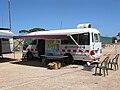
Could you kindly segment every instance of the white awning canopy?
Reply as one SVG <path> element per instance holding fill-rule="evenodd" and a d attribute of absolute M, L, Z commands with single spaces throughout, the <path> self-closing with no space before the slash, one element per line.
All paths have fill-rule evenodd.
<path fill-rule="evenodd" d="M 44 31 L 39 31 L 30 33 L 25 36 L 15 36 L 12 38 L 17 39 L 22 39 L 33 38 L 46 39 L 63 39 L 67 37 L 68 36 L 75 34 L 85 33 L 89 31 L 86 29 L 87 30 L 83 29 L 84 30 L 78 29 L 67 29 L 65 30 L 58 30 Z"/>

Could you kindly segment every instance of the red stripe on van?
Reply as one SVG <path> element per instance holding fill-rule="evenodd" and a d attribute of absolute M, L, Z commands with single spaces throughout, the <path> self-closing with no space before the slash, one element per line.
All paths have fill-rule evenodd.
<path fill-rule="evenodd" d="M 89 50 L 86 50 L 84 51 L 89 53 Z"/>
<path fill-rule="evenodd" d="M 62 52 L 65 52 L 64 48 L 63 50 L 62 48 Z"/>
<path fill-rule="evenodd" d="M 73 50 L 73 52 L 77 52 L 77 50 Z"/>
<path fill-rule="evenodd" d="M 82 49 L 81 51 L 80 49 L 79 52 L 83 53 Z"/>
<path fill-rule="evenodd" d="M 94 51 L 93 49 L 90 53 L 90 55 L 95 55 Z"/>
<path fill-rule="evenodd" d="M 71 52 L 70 48 L 69 50 L 68 48 L 67 52 Z"/>

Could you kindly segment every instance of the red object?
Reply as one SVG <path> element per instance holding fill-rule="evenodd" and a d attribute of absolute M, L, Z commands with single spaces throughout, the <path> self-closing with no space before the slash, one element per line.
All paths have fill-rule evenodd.
<path fill-rule="evenodd" d="M 73 52 L 77 52 L 77 50 L 73 50 Z"/>
<path fill-rule="evenodd" d="M 71 52 L 72 51 L 68 49 L 67 52 Z"/>
<path fill-rule="evenodd" d="M 84 51 L 89 53 L 89 50 L 86 50 Z"/>
<path fill-rule="evenodd" d="M 80 49 L 79 52 L 83 53 L 82 49 L 81 51 Z"/>
<path fill-rule="evenodd" d="M 62 48 L 62 52 L 65 52 L 64 48 L 63 50 Z"/>
<path fill-rule="evenodd" d="M 95 55 L 94 51 L 93 49 L 90 53 L 90 55 Z"/>

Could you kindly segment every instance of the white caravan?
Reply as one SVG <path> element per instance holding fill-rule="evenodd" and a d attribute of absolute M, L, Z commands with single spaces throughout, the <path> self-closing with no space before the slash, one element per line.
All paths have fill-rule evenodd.
<path fill-rule="evenodd" d="M 59 30 L 43 31 L 39 31 L 30 33 L 26 36 L 16 36 L 15 38 L 27 39 L 31 39 L 32 41 L 28 46 L 27 44 L 27 48 L 24 48 L 23 53 L 24 56 L 27 55 L 27 58 L 32 59 L 34 57 L 40 57 L 40 55 L 65 55 L 69 57 L 69 61 L 67 62 L 70 62 L 74 60 L 81 60 L 86 61 L 95 60 L 100 57 L 102 50 L 100 39 L 100 32 L 98 30 L 91 27 L 91 24 L 79 24 L 77 27 L 77 29 L 71 29 Z M 28 53 L 29 52 L 31 53 Z"/>
<path fill-rule="evenodd" d="M 9 30 L 11 29 L 5 28 L 0 28 L 0 54 L 2 57 L 2 54 L 11 53 L 13 49 L 13 36 L 16 34 L 14 34 Z"/>

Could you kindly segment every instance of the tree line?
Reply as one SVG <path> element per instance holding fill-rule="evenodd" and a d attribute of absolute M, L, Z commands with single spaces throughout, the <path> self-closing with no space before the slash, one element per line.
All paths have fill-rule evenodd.
<path fill-rule="evenodd" d="M 24 29 L 19 31 L 19 33 L 24 34 L 25 34 L 38 31 L 48 31 L 42 28 L 31 28 L 33 29 L 26 30 Z"/>
<path fill-rule="evenodd" d="M 115 40 L 117 40 L 117 42 L 120 42 L 120 31 L 117 35 L 112 37 L 112 43 L 115 43 Z"/>

